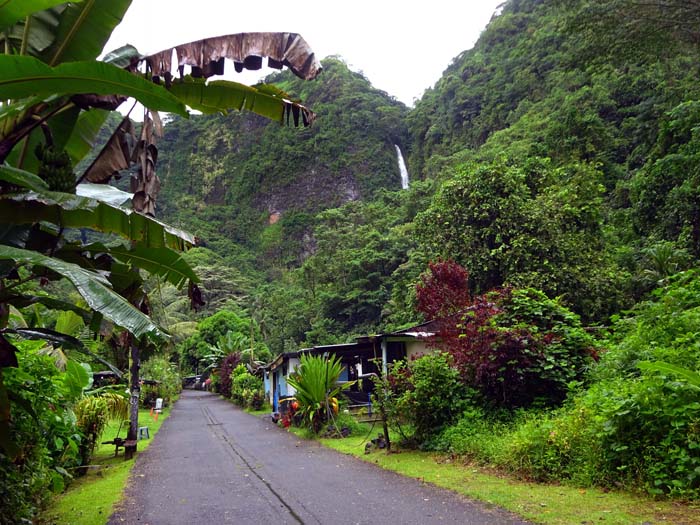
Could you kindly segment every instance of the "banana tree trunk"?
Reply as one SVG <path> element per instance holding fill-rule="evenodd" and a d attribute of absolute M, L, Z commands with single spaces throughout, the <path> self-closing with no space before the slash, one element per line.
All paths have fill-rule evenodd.
<path fill-rule="evenodd" d="M 135 341 L 132 340 L 130 346 L 131 359 L 130 368 L 130 423 L 127 435 L 125 447 L 125 459 L 131 459 L 137 449 L 137 440 L 139 405 L 140 389 L 139 369 L 140 369 L 139 349 Z"/>

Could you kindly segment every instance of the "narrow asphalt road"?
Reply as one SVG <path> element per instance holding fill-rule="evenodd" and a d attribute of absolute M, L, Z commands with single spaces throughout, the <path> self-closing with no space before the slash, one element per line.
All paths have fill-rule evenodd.
<path fill-rule="evenodd" d="M 325 448 L 314 442 L 302 441 L 266 420 L 249 415 L 213 394 L 185 390 L 149 448 L 138 456 L 124 502 L 110 518 L 109 524 L 214 524 L 225 523 L 248 524 L 415 524 L 448 523 L 488 525 L 525 524 L 518 518 L 504 511 L 473 502 L 453 493 L 381 469 L 373 465 Z"/>

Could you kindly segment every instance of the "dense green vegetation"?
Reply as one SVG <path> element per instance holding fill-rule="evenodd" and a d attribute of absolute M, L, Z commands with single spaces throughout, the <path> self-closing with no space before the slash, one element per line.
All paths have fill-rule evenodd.
<path fill-rule="evenodd" d="M 277 270 L 297 266 L 312 248 L 306 236 L 314 222 L 314 213 L 352 200 L 373 198 L 381 188 L 400 188 L 400 180 L 394 143 L 405 147 L 407 132 L 404 118 L 408 108 L 373 88 L 362 75 L 352 72 L 337 57 L 323 60 L 324 72 L 315 82 L 303 82 L 285 71 L 266 79 L 294 96 L 300 96 L 318 115 L 316 124 L 302 131 L 271 125 L 255 115 L 234 113 L 224 116 L 204 116 L 187 119 L 176 117 L 168 123 L 161 145 L 163 190 L 160 203 L 163 217 L 175 224 L 197 232 L 207 246 L 226 258 L 229 263 L 251 268 L 251 259 L 263 267 Z M 280 221 L 271 224 L 278 213 Z"/>
<path fill-rule="evenodd" d="M 51 492 L 60 492 L 71 479 L 84 473 L 109 419 L 128 419 L 126 434 L 121 437 L 127 459 L 137 451 L 138 406 L 161 396 L 171 400 L 181 386 L 179 374 L 167 351 L 169 335 L 151 315 L 149 294 L 163 282 L 181 290 L 186 285 L 191 307 L 202 306 L 199 279 L 181 253 L 196 244 L 193 237 L 153 218 L 159 183 L 155 170 L 158 153 L 154 141 L 160 121 L 157 110 L 188 116 L 187 106 L 213 113 L 245 108 L 267 118 L 297 126 L 310 124 L 314 113 L 271 86 L 248 87 L 234 82 L 214 83 L 200 77 L 224 73 L 209 66 L 220 57 L 201 55 L 189 72 L 174 79 L 150 57 L 144 57 L 131 45 L 97 58 L 130 5 L 130 0 L 97 0 L 89 2 L 25 0 L 3 4 L 0 10 L 0 192 L 0 497 L 0 523 L 30 523 Z M 272 61 L 280 64 L 289 45 L 295 48 L 294 56 L 282 61 L 300 78 L 311 79 L 319 73 L 319 64 L 301 36 L 292 34 L 266 33 L 260 35 Z M 116 128 L 101 134 L 108 145 L 92 152 L 102 124 L 115 125 L 107 110 L 113 110 L 132 96 L 146 108 L 137 133 L 130 119 L 119 119 Z M 239 63 L 254 51 L 241 35 L 222 36 Z M 108 185 L 111 180 L 130 170 L 130 195 Z M 142 362 L 150 380 L 143 399 L 139 371 Z M 108 377 L 127 384 L 100 386 L 94 380 Z M 91 364 L 109 368 L 109 372 L 93 376 Z"/>
<path fill-rule="evenodd" d="M 700 484 L 700 457 L 697 453 L 700 438 L 698 412 L 700 405 L 700 389 L 669 368 L 641 367 L 641 362 L 663 362 L 697 370 L 698 358 L 693 328 L 698 308 L 698 275 L 695 271 L 681 274 L 650 300 L 639 304 L 630 317 L 618 321 L 611 336 L 605 340 L 607 350 L 586 376 L 591 385 L 586 389 L 574 387 L 563 407 L 553 411 L 520 411 L 508 417 L 485 411 L 481 404 L 466 410 L 458 422 L 435 437 L 430 446 L 501 467 L 525 478 L 541 481 L 563 481 L 582 486 L 600 485 L 642 488 L 655 495 L 667 494 L 697 500 Z"/>
<path fill-rule="evenodd" d="M 691 6 L 680 14 L 664 2 L 638 10 L 633 0 L 536 2 L 509 1 L 472 48 L 455 58 L 437 84 L 410 110 L 375 89 L 336 58 L 325 60 L 325 72 L 313 83 L 302 83 L 283 73 L 268 80 L 310 102 L 320 117 L 313 128 L 296 133 L 241 114 L 183 120 L 176 117 L 165 127 L 162 211 L 169 220 L 193 230 L 221 259 L 211 267 L 240 270 L 238 294 L 249 296 L 243 307 L 262 317 L 262 333 L 274 353 L 296 345 L 332 342 L 417 321 L 412 288 L 429 260 L 452 258 L 470 270 L 472 293 L 482 293 L 502 284 L 535 288 L 560 299 L 588 324 L 607 324 L 609 316 L 633 305 L 669 273 L 689 267 L 699 251 L 693 184 L 697 107 L 693 64 L 698 54 L 682 22 L 693 14 Z M 399 185 L 393 143 L 399 144 L 408 156 L 413 187 L 407 192 L 390 192 Z M 664 32 L 650 31 L 649 22 L 665 15 L 674 21 Z M 212 304 L 202 315 L 216 312 Z"/>
<path fill-rule="evenodd" d="M 261 405 L 261 383 L 251 372 L 283 351 L 350 340 L 356 335 L 392 330 L 437 317 L 440 338 L 432 344 L 443 352 L 395 367 L 384 399 L 389 417 L 407 444 L 458 454 L 532 480 L 643 490 L 654 495 L 696 500 L 700 494 L 699 392 L 692 380 L 700 367 L 697 334 L 700 239 L 700 106 L 697 2 L 614 0 L 509 0 L 472 49 L 457 55 L 440 80 L 410 109 L 378 90 L 336 56 L 323 60 L 324 73 L 313 82 L 302 82 L 286 71 L 266 80 L 312 107 L 319 117 L 312 127 L 295 131 L 240 112 L 182 118 L 182 101 L 147 83 L 149 101 L 171 111 L 160 146 L 158 217 L 195 234 L 200 246 L 180 255 L 193 239 L 139 215 L 94 200 L 56 192 L 55 171 L 65 183 L 67 150 L 72 167 L 89 152 L 82 131 L 93 137 L 107 115 L 72 107 L 71 119 L 53 119 L 53 111 L 73 103 L 61 92 L 7 106 L 0 114 L 1 177 L 0 356 L 0 368 L 0 470 L 22 517 L 31 516 L 48 486 L 58 489 L 95 439 L 68 422 L 88 386 L 72 351 L 91 352 L 84 360 L 126 369 L 134 344 L 141 346 L 144 373 L 159 381 L 148 395 L 173 398 L 179 374 L 201 374 L 205 384 L 247 408 Z M 16 42 L 19 29 L 6 38 L 5 66 L 42 68 L 46 53 Z M 60 371 L 19 336 L 47 338 L 66 371 Z M 410 188 L 401 191 L 395 144 L 409 159 Z M 96 43 L 83 50 L 70 48 L 58 62 L 97 57 Z M 135 216 L 143 218 L 152 237 L 136 237 Z M 137 82 L 112 71 L 129 94 Z M 5 90 L 1 100 L 20 98 L 28 94 Z M 48 128 L 26 130 L 37 121 L 50 122 Z M 81 293 L 70 296 L 64 277 Z M 100 342 L 88 342 L 88 332 L 100 334 Z M 23 50 L 38 58 L 14 57 Z M 14 462 L 21 452 L 25 471 Z M 86 293 L 85 281 L 100 293 Z M 24 388 L 36 381 L 36 395 Z M 40 407 L 35 418 L 26 406 Z M 163 343 L 163 328 L 173 336 Z"/>
<path fill-rule="evenodd" d="M 692 24 L 699 12 L 694 3 L 572 0 L 510 0 L 472 48 L 456 57 L 436 84 L 410 111 L 378 92 L 336 58 L 325 61 L 327 76 L 303 85 L 281 74 L 269 80 L 311 102 L 319 115 L 318 126 L 297 135 L 241 115 L 171 121 L 165 139 L 176 160 L 168 165 L 163 209 L 168 217 L 196 230 L 221 259 L 210 271 L 220 275 L 228 264 L 240 271 L 239 304 L 226 307 L 254 321 L 272 354 L 304 346 L 350 340 L 354 335 L 396 329 L 441 313 L 418 308 L 430 261 L 453 261 L 468 270 L 467 287 L 441 325 L 441 357 L 427 358 L 397 368 L 389 416 L 411 443 L 469 456 L 531 479 L 643 489 L 653 493 L 696 499 L 698 487 L 697 391 L 671 373 L 638 368 L 639 361 L 666 362 L 697 371 L 691 323 L 696 275 L 679 272 L 696 266 L 700 248 L 700 206 L 697 195 L 698 134 L 697 35 Z M 411 189 L 397 192 L 398 172 L 392 144 L 399 144 L 409 159 Z"/>
<path fill-rule="evenodd" d="M 71 484 L 66 491 L 53 499 L 48 506 L 34 522 L 41 524 L 62 525 L 103 525 L 107 523 L 116 504 L 120 501 L 135 462 L 125 462 L 121 454 L 115 457 L 113 444 L 99 444 L 96 450 L 88 473 Z M 151 443 L 164 421 L 169 415 L 171 409 L 165 408 L 158 419 L 152 418 L 147 409 L 140 409 L 140 424 L 149 428 L 148 436 L 138 441 L 141 449 L 146 449 Z M 114 421 L 104 430 L 104 436 L 111 439 L 125 431 L 119 421 Z"/>

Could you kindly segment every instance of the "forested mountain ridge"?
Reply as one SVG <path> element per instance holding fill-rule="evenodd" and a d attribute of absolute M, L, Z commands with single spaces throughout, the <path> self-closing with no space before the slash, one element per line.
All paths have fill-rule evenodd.
<path fill-rule="evenodd" d="M 493 19 L 474 47 L 456 57 L 433 88 L 426 91 L 408 118 L 414 146 L 411 161 L 413 170 L 430 169 L 429 159 L 454 155 L 465 150 L 480 150 L 478 158 L 493 158 L 495 154 L 553 156 L 560 160 L 573 158 L 638 167 L 655 142 L 658 130 L 656 125 L 668 110 L 694 93 L 691 80 L 696 74 L 696 46 L 669 32 L 657 31 L 653 36 L 628 28 L 658 23 L 666 13 L 646 13 L 632 0 L 609 0 L 605 2 L 578 0 L 513 0 L 505 4 L 501 13 Z"/>
<path fill-rule="evenodd" d="M 284 73 L 270 77 L 281 89 L 301 98 L 319 114 L 310 130 L 288 130 L 239 113 L 170 121 L 161 150 L 162 217 L 197 233 L 211 249 L 248 278 L 244 295 L 255 297 L 274 351 L 286 345 L 341 341 L 356 333 L 386 329 L 421 319 L 413 307 L 414 285 L 430 259 L 454 259 L 468 269 L 473 294 L 504 285 L 535 287 L 571 307 L 589 323 L 606 323 L 610 315 L 631 306 L 668 274 L 689 266 L 699 253 L 700 215 L 694 189 L 697 166 L 695 126 L 698 120 L 697 46 L 682 26 L 693 14 L 663 2 L 640 8 L 634 0 L 510 0 L 486 28 L 474 48 L 460 54 L 410 111 L 334 58 L 324 60 L 325 72 L 313 83 L 300 83 Z M 394 145 L 399 144 L 409 160 L 412 189 L 399 192 L 399 177 Z M 656 30 L 654 25 L 663 15 L 675 25 Z"/>
<path fill-rule="evenodd" d="M 430 257 L 453 257 L 471 270 L 475 292 L 504 284 L 534 286 L 563 299 L 587 319 L 605 322 L 609 315 L 637 301 L 651 285 L 650 276 L 664 264 L 677 269 L 689 264 L 688 254 L 698 255 L 699 228 L 696 196 L 693 123 L 697 123 L 697 39 L 691 28 L 697 9 L 690 3 L 661 2 L 563 0 L 559 1 L 513 0 L 491 21 L 474 48 L 457 56 L 433 89 L 427 91 L 408 116 L 413 149 L 410 159 L 412 173 L 446 182 L 427 212 L 417 221 Z"/>
<path fill-rule="evenodd" d="M 225 116 L 196 116 L 187 120 L 176 118 L 167 124 L 161 151 L 160 175 L 163 185 L 160 202 L 162 216 L 167 220 L 197 231 L 204 242 L 224 255 L 234 252 L 242 246 L 262 255 L 262 266 L 274 256 L 282 266 L 299 265 L 303 254 L 314 250 L 309 235 L 314 213 L 355 200 L 373 198 L 380 188 L 401 188 L 395 144 L 405 147 L 407 132 L 404 119 L 407 109 L 404 105 L 372 87 L 361 74 L 351 72 L 341 60 L 330 58 L 323 61 L 324 73 L 315 82 L 302 82 L 286 71 L 267 79 L 293 96 L 298 96 L 318 114 L 315 125 L 303 130 L 285 128 L 248 113 L 234 112 Z M 274 224 L 285 241 L 279 243 L 274 232 L 265 234 L 265 227 Z"/>

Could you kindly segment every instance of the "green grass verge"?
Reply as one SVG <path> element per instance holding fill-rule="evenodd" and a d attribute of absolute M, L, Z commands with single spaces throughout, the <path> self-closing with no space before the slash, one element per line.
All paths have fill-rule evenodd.
<path fill-rule="evenodd" d="M 65 492 L 53 499 L 50 505 L 39 518 L 39 523 L 62 525 L 106 525 L 115 504 L 120 500 L 130 472 L 134 465 L 134 461 L 125 461 L 122 448 L 118 457 L 114 458 L 114 445 L 99 445 L 91 462 L 92 467 L 86 475 L 73 481 Z M 149 410 L 139 410 L 139 426 L 148 426 L 150 438 L 138 441 L 138 452 L 146 449 L 159 429 L 163 421 L 169 415 L 170 409 L 166 407 L 156 423 L 150 415 Z M 109 424 L 101 440 L 105 441 L 113 439 L 117 434 L 119 422 Z M 118 436 L 125 437 L 126 431 L 123 426 Z"/>
<path fill-rule="evenodd" d="M 242 408 L 245 412 L 258 417 L 270 415 L 273 411 L 271 405 L 264 404 L 261 409 L 257 410 L 250 408 Z"/>
<path fill-rule="evenodd" d="M 364 434 L 343 439 L 320 439 L 323 445 L 354 456 L 400 474 L 455 491 L 465 496 L 507 509 L 532 522 L 551 525 L 584 524 L 625 525 L 638 524 L 657 524 L 700 525 L 700 505 L 687 505 L 675 502 L 653 500 L 633 494 L 588 488 L 584 489 L 560 485 L 532 483 L 516 480 L 479 466 L 467 464 L 443 455 L 410 450 L 402 450 L 388 455 L 381 450 L 364 455 Z M 301 437 L 305 434 L 294 432 Z"/>

